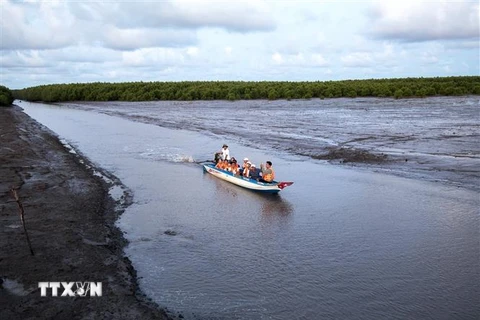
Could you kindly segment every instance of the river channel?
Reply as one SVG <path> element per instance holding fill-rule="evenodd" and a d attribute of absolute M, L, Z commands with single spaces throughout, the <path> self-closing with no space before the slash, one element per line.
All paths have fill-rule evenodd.
<path fill-rule="evenodd" d="M 98 167 L 117 177 L 133 196 L 133 202 L 116 222 L 130 242 L 125 251 L 137 271 L 141 290 L 159 305 L 191 319 L 478 319 L 480 289 L 480 197 L 476 189 L 459 187 L 461 179 L 455 184 L 441 183 L 406 175 L 388 174 L 381 170 L 334 165 L 311 157 L 308 144 L 334 145 L 347 138 L 310 130 L 302 133 L 295 119 L 270 127 L 245 124 L 239 119 L 232 120 L 223 111 L 208 110 L 217 117 L 215 126 L 207 113 L 196 113 L 189 107 L 177 109 L 175 115 L 149 104 L 127 104 L 103 103 L 103 107 L 89 103 L 51 105 L 36 103 L 16 102 L 27 114 L 46 126 Z M 205 173 L 195 161 L 208 159 L 226 142 L 237 159 L 248 157 L 257 164 L 271 159 L 279 180 L 296 182 L 276 196 L 263 196 L 227 183 Z M 471 161 L 477 161 L 474 141 L 464 140 L 463 149 L 450 152 L 464 155 Z M 449 128 L 452 136 L 471 129 L 467 117 L 444 121 L 443 135 L 451 120 L 465 124 L 461 129 Z M 301 152 L 291 152 L 284 146 L 291 138 L 296 149 L 303 148 Z M 244 103 L 228 103 L 228 107 L 241 113 Z M 202 123 L 204 116 L 204 126 L 177 125 L 182 121 Z M 257 137 L 280 132 L 280 137 L 263 140 Z M 340 113 L 347 120 L 350 114 L 344 110 Z M 354 109 L 350 112 L 374 112 Z M 263 107 L 257 109 L 261 119 Z M 368 123 L 357 124 L 368 128 Z"/>

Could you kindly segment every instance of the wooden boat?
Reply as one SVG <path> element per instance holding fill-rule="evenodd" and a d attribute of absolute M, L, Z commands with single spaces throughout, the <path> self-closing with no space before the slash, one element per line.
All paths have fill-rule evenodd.
<path fill-rule="evenodd" d="M 286 187 L 292 185 L 294 182 L 283 182 L 273 181 L 270 183 L 265 183 L 241 176 L 234 175 L 230 172 L 216 168 L 214 163 L 210 163 L 202 165 L 205 172 L 209 173 L 218 178 L 248 189 L 264 193 L 277 193 L 282 190 Z"/>

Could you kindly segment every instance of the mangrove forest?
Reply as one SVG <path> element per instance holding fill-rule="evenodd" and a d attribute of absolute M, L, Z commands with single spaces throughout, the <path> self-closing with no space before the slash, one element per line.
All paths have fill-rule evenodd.
<path fill-rule="evenodd" d="M 30 101 L 58 102 L 71 101 L 117 101 L 192 100 L 215 100 L 288 99 L 335 98 L 346 97 L 350 98 L 363 97 L 386 97 L 399 99 L 404 98 L 442 96 L 480 95 L 480 76 L 459 76 L 453 77 L 378 79 L 357 80 L 297 82 L 283 81 L 200 81 L 166 82 L 82 83 L 41 85 L 12 91 L 15 98 Z"/>
<path fill-rule="evenodd" d="M 13 103 L 14 99 L 13 93 L 12 93 L 10 89 L 4 86 L 0 85 L 0 106 L 9 106 Z"/>

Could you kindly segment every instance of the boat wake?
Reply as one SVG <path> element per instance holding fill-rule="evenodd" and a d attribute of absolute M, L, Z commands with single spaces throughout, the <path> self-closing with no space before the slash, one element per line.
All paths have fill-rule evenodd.
<path fill-rule="evenodd" d="M 139 153 L 139 157 L 145 159 L 156 161 L 163 161 L 179 163 L 191 163 L 195 162 L 193 156 L 169 151 L 165 150 L 159 150 L 149 149 L 149 150 Z"/>
<path fill-rule="evenodd" d="M 174 161 L 177 162 L 179 162 L 194 163 L 195 161 L 193 157 L 192 156 L 178 155 L 178 161 Z"/>

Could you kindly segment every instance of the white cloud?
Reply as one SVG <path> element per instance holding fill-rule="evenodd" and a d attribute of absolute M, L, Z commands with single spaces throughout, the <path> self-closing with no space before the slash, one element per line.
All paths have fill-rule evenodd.
<path fill-rule="evenodd" d="M 34 50 L 30 51 L 17 51 L 2 55 L 1 64 L 3 67 L 12 68 L 35 68 L 51 66 L 54 64 L 48 60 L 44 59 L 38 51 Z"/>
<path fill-rule="evenodd" d="M 196 44 L 196 30 L 203 28 L 222 28 L 226 30 L 245 33 L 252 31 L 270 31 L 276 27 L 266 4 L 261 1 L 214 2 L 163 1 L 131 2 L 64 2 L 60 1 L 16 2 L 2 0 L 0 27 L 2 31 L 2 38 L 0 49 L 44 49 L 61 48 L 83 44 L 102 44 L 107 47 L 122 50 L 132 50 L 144 47 L 176 47 Z"/>
<path fill-rule="evenodd" d="M 431 64 L 438 63 L 439 61 L 438 57 L 428 52 L 424 52 L 421 57 L 421 60 L 426 63 Z"/>
<path fill-rule="evenodd" d="M 2 19 L 0 21 L 1 38 L 0 45 L 0 49 L 46 49 L 63 47 L 72 42 L 72 39 L 77 39 L 77 33 L 70 34 L 64 30 L 70 29 L 75 23 L 68 11 L 59 4 L 54 2 L 48 5 L 47 3 L 28 3 L 22 2 L 18 3 L 9 1 L 2 1 L 1 8 Z M 62 16 L 62 20 L 58 19 Z"/>
<path fill-rule="evenodd" d="M 189 56 L 193 57 L 198 55 L 199 53 L 199 48 L 197 47 L 188 47 L 186 51 L 186 54 Z"/>
<path fill-rule="evenodd" d="M 92 0 L 76 1 L 24 1 L 0 0 L 0 83 L 16 88 L 48 83 L 107 81 L 137 81 L 224 80 L 338 80 L 345 79 L 456 75 L 479 75 L 478 3 L 438 1 L 404 2 L 398 5 L 384 2 L 339 2 L 327 1 L 303 2 L 243 0 L 239 2 L 209 0 L 200 2 L 185 0 L 170 1 L 148 0 L 138 2 L 123 0 L 102 2 Z"/>
<path fill-rule="evenodd" d="M 277 52 L 272 55 L 272 60 L 277 64 L 282 64 L 284 62 L 281 54 Z"/>
<path fill-rule="evenodd" d="M 106 61 L 121 61 L 121 52 L 114 50 L 98 46 L 88 46 L 84 45 L 82 46 L 74 46 L 66 48 L 55 50 L 43 50 L 39 51 L 44 59 L 51 61 L 60 62 L 83 63 L 102 63 Z"/>
<path fill-rule="evenodd" d="M 371 27 L 373 36 L 383 39 L 389 39 L 410 42 L 416 42 L 445 39 L 477 39 L 480 37 L 479 22 L 479 2 L 463 1 L 408 1 L 394 2 L 386 1 L 384 2 L 376 2 L 371 11 Z"/>
<path fill-rule="evenodd" d="M 185 57 L 179 49 L 167 48 L 145 48 L 132 51 L 127 51 L 122 53 L 122 66 L 138 67 L 142 66 L 146 67 L 169 66 L 181 64 L 185 62 Z"/>
<path fill-rule="evenodd" d="M 281 65 L 289 67 L 299 67 L 303 68 L 308 67 L 312 68 L 319 67 L 325 67 L 329 65 L 328 61 L 320 54 L 314 53 L 314 54 L 299 52 L 295 54 L 280 54 L 279 52 L 275 52 L 271 57 L 274 64 Z"/>
<path fill-rule="evenodd" d="M 323 67 L 328 66 L 328 63 L 326 59 L 320 54 L 312 54 L 311 57 L 311 62 L 313 66 L 318 66 Z"/>
<path fill-rule="evenodd" d="M 349 67 L 370 67 L 373 62 L 373 59 L 371 54 L 367 52 L 354 52 L 341 57 L 341 60 L 344 66 Z"/>
<path fill-rule="evenodd" d="M 267 3 L 263 1 L 184 1 L 180 0 L 174 1 L 159 1 L 144 1 L 136 2 L 132 1 L 93 3 L 95 10 L 91 10 L 91 4 L 87 6 L 81 3 L 70 4 L 72 11 L 81 19 L 101 21 L 115 25 L 116 27 L 128 29 L 135 28 L 164 28 L 193 29 L 213 27 L 239 32 L 262 31 L 267 31 L 275 29 L 275 23 L 268 9 Z"/>
<path fill-rule="evenodd" d="M 476 50 L 476 52 L 480 52 L 480 41 L 477 39 L 473 40 L 459 41 L 453 42 L 449 42 L 444 44 L 444 47 L 450 50 L 458 51 L 467 50 Z"/>
<path fill-rule="evenodd" d="M 98 39 L 105 47 L 120 50 L 132 50 L 140 48 L 157 47 L 179 47 L 186 46 L 190 44 L 196 43 L 196 36 L 191 31 L 171 30 L 143 29 L 120 29 L 110 26 L 104 28 L 103 33 Z"/>
<path fill-rule="evenodd" d="M 200 1 L 194 2 L 185 0 L 172 2 L 171 11 L 167 12 L 162 16 L 169 23 L 178 27 L 215 27 L 224 28 L 228 30 L 241 32 L 258 31 L 269 31 L 275 29 L 275 23 L 268 9 L 268 3 L 261 1 Z"/>
<path fill-rule="evenodd" d="M 384 59 L 391 59 L 395 57 L 395 52 L 393 44 L 389 43 L 384 43 L 382 44 L 383 48 L 383 51 L 378 54 L 377 57 L 377 58 Z"/>

